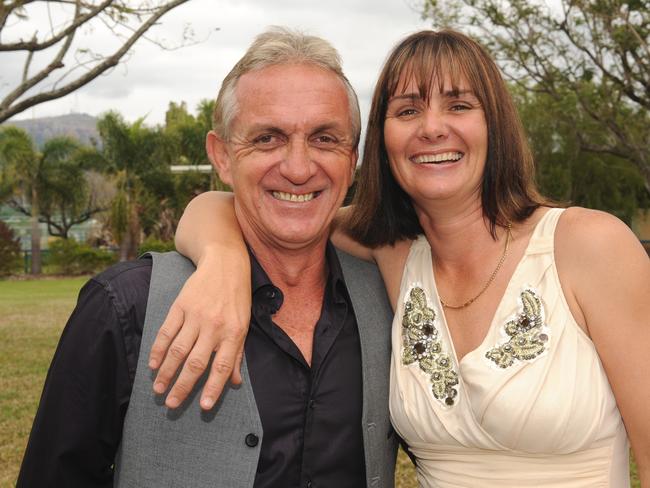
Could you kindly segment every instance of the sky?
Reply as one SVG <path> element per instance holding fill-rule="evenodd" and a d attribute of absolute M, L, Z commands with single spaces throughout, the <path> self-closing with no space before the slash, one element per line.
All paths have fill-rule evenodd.
<path fill-rule="evenodd" d="M 191 0 L 163 17 L 161 23 L 149 32 L 148 36 L 168 45 L 178 45 L 187 26 L 194 32 L 196 43 L 173 50 L 164 50 L 144 39 L 137 42 L 128 61 L 75 92 L 61 99 L 41 104 L 14 117 L 15 120 L 75 113 L 98 115 L 108 110 L 118 110 L 129 122 L 144 116 L 147 124 L 162 124 L 168 103 L 184 101 L 192 113 L 201 99 L 215 97 L 222 79 L 242 55 L 255 36 L 271 25 L 280 25 L 298 29 L 327 39 L 338 49 L 342 57 L 344 70 L 359 96 L 363 119 L 366 119 L 373 87 L 385 57 L 393 45 L 405 36 L 429 25 L 419 17 L 422 0 Z M 0 73 L 0 97 L 5 95 L 21 74 L 23 56 L 3 54 L 4 59 Z M 13 30 L 5 29 L 2 40 L 8 42 L 8 36 L 21 37 L 20 29 L 47 31 L 47 11 L 30 12 L 29 23 L 15 24 Z M 106 34 L 97 29 L 83 32 L 76 40 L 78 46 L 100 51 L 108 47 L 110 40 Z"/>

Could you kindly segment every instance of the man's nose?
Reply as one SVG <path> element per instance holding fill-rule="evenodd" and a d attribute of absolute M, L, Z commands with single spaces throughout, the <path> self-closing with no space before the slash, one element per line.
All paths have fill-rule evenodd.
<path fill-rule="evenodd" d="M 286 153 L 280 165 L 280 171 L 281 175 L 294 184 L 305 184 L 313 174 L 315 164 L 311 161 L 309 147 L 306 141 L 292 141 L 287 145 Z"/>

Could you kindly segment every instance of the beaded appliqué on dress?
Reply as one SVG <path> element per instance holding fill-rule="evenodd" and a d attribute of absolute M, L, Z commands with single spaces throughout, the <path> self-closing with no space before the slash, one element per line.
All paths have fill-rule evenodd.
<path fill-rule="evenodd" d="M 436 314 L 433 309 L 427 306 L 427 300 L 424 290 L 419 287 L 412 287 L 404 306 L 404 313 L 402 323 L 402 334 L 403 340 L 402 363 L 408 365 L 417 362 L 421 370 L 428 374 L 432 385 L 432 392 L 435 398 L 450 406 L 454 404 L 457 395 L 458 375 L 452 368 L 452 362 L 448 354 L 443 352 L 437 329 L 434 325 Z"/>
<path fill-rule="evenodd" d="M 544 312 L 541 300 L 533 289 L 526 289 L 520 294 L 521 311 L 515 318 L 507 322 L 504 328 L 505 333 L 511 337 L 506 342 L 491 349 L 486 353 L 486 357 L 492 361 L 501 368 L 506 368 L 514 364 L 515 360 L 531 360 L 537 357 L 545 351 L 549 338 L 544 321 Z"/>

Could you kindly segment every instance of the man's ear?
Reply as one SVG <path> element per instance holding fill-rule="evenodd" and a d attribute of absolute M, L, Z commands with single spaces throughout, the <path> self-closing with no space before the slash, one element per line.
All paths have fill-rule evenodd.
<path fill-rule="evenodd" d="M 207 156 L 222 182 L 232 186 L 231 158 L 228 153 L 225 141 L 218 136 L 214 131 L 209 131 L 206 137 L 206 141 L 205 143 Z"/>

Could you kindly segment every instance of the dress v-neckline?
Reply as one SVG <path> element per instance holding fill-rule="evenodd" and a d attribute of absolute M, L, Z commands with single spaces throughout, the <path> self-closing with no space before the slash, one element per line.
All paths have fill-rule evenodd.
<path fill-rule="evenodd" d="M 552 212 L 552 209 L 548 209 L 535 225 L 524 251 L 524 252 L 512 273 L 496 308 L 484 336 L 479 344 L 474 348 L 470 350 L 459 360 L 457 354 L 456 349 L 448 324 L 445 312 L 441 302 L 436 279 L 433 267 L 433 260 L 431 248 L 427 241 L 428 253 L 428 268 L 431 273 L 431 277 L 436 299 L 436 306 L 437 308 L 449 342 L 448 347 L 455 363 L 458 367 L 461 378 L 460 367 L 468 356 L 472 356 L 482 349 L 487 339 L 490 335 L 495 326 L 495 322 L 503 305 L 504 300 L 513 285 L 515 276 L 517 275 L 524 261 L 529 254 L 531 248 L 534 241 L 538 234 L 542 224 Z"/>

